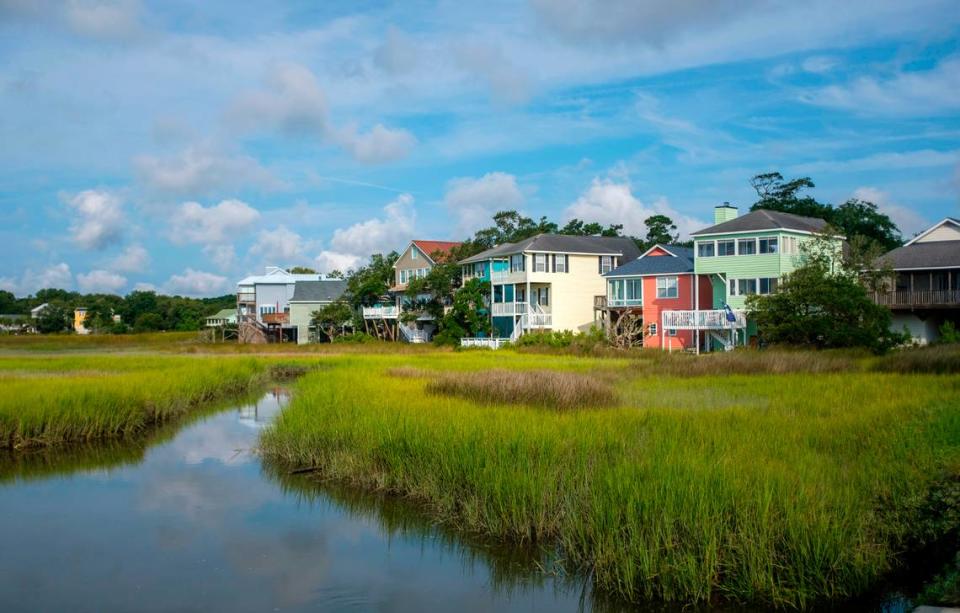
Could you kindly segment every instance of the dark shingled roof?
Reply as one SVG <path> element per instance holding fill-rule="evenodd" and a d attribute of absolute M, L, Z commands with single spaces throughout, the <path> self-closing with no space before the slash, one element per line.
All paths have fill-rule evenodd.
<path fill-rule="evenodd" d="M 632 239 L 624 237 L 576 236 L 552 234 L 540 234 L 515 243 L 505 243 L 484 251 L 461 261 L 462 264 L 484 261 L 496 257 L 503 257 L 524 252 L 578 253 L 582 254 L 613 255 L 620 255 L 622 262 L 631 261 L 639 257 L 640 251 Z"/>
<path fill-rule="evenodd" d="M 338 279 L 327 279 L 329 280 L 309 281 L 296 281 L 294 292 L 291 302 L 331 302 L 341 297 L 347 288 L 347 281 Z"/>
<path fill-rule="evenodd" d="M 828 224 L 822 219 L 802 216 L 778 211 L 760 209 L 736 218 L 698 231 L 690 235 L 695 236 L 723 233 L 743 232 L 781 229 L 817 233 L 822 232 Z"/>
<path fill-rule="evenodd" d="M 675 258 L 668 255 L 650 255 L 644 256 L 622 265 L 603 275 L 607 277 L 633 276 L 648 275 L 693 273 L 694 269 L 694 252 L 692 248 L 669 245 L 655 245 L 675 255 Z"/>
<path fill-rule="evenodd" d="M 960 241 L 935 241 L 933 242 L 921 242 L 897 248 L 889 252 L 881 258 L 882 263 L 889 263 L 894 270 L 911 269 L 960 267 Z"/>

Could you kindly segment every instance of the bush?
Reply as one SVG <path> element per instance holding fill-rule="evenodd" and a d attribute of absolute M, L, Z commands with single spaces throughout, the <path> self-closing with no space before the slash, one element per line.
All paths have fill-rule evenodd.
<path fill-rule="evenodd" d="M 549 331 L 528 333 L 518 338 L 514 345 L 519 348 L 554 348 L 569 349 L 577 353 L 590 353 L 600 348 L 609 346 L 609 342 L 601 328 L 592 328 L 591 330 L 581 333 L 575 333 L 571 331 Z"/>
<path fill-rule="evenodd" d="M 356 332 L 347 334 L 336 337 L 330 342 L 339 344 L 343 343 L 352 344 L 363 344 L 377 342 L 377 339 L 371 335 L 363 332 Z"/>
<path fill-rule="evenodd" d="M 943 344 L 953 344 L 960 343 L 960 330 L 957 329 L 956 324 L 952 321 L 945 321 L 939 328 L 939 333 L 940 337 L 939 342 Z"/>

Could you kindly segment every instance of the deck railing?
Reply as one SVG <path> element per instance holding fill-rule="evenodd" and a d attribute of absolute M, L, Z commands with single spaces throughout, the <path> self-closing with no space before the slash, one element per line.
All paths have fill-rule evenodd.
<path fill-rule="evenodd" d="M 520 325 L 524 328 L 540 328 L 552 326 L 552 313 L 544 311 L 540 305 L 523 302 L 511 302 L 507 303 L 494 303 L 491 308 L 492 316 L 500 316 L 521 317 Z"/>
<path fill-rule="evenodd" d="M 960 289 L 953 290 L 911 290 L 883 292 L 873 292 L 872 297 L 874 302 L 879 305 L 892 307 L 921 307 L 960 306 Z"/>
<path fill-rule="evenodd" d="M 501 338 L 474 338 L 461 338 L 461 347 L 480 347 L 492 349 L 498 349 L 510 342 L 509 339 Z"/>
<path fill-rule="evenodd" d="M 238 292 L 237 297 L 237 301 L 243 303 L 254 303 L 256 295 L 255 292 Z"/>
<path fill-rule="evenodd" d="M 363 317 L 366 319 L 396 319 L 399 315 L 399 308 L 394 305 L 389 306 L 383 306 L 363 307 Z"/>
<path fill-rule="evenodd" d="M 738 329 L 746 327 L 746 311 L 733 311 L 735 321 L 728 321 L 726 310 L 673 310 L 662 312 L 663 328 L 668 330 L 719 329 Z"/>
<path fill-rule="evenodd" d="M 289 313 L 265 313 L 261 315 L 261 319 L 264 323 L 268 324 L 281 325 L 289 323 Z"/>

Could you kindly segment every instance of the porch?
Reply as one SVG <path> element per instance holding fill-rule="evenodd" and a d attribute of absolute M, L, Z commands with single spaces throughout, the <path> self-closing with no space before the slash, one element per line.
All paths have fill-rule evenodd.
<path fill-rule="evenodd" d="M 728 311 L 720 309 L 718 310 L 679 310 L 663 311 L 662 316 L 662 327 L 666 330 L 725 330 L 746 328 L 747 324 L 746 312 L 742 310 L 734 310 L 732 322 L 728 316 Z"/>
<path fill-rule="evenodd" d="M 883 292 L 875 292 L 870 295 L 876 304 L 893 308 L 960 308 L 960 289 L 945 289 L 941 290 L 898 290 Z"/>
<path fill-rule="evenodd" d="M 510 302 L 498 303 L 496 302 L 491 305 L 491 315 L 494 317 L 505 317 L 520 318 L 515 323 L 526 329 L 552 327 L 552 313 L 548 311 L 549 307 L 543 307 L 536 303 L 518 302 Z"/>
<path fill-rule="evenodd" d="M 400 309 L 395 305 L 376 305 L 378 306 L 367 307 L 363 307 L 362 312 L 364 319 L 396 319 L 399 317 Z"/>

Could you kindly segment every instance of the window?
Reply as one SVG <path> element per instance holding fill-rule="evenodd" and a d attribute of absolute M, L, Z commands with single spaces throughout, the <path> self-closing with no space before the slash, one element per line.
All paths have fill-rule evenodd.
<path fill-rule="evenodd" d="M 715 253 L 715 245 L 713 241 L 704 242 L 698 243 L 698 257 L 713 257 Z"/>
<path fill-rule="evenodd" d="M 600 274 L 606 273 L 613 269 L 613 256 L 600 256 L 599 260 L 600 264 Z"/>
<path fill-rule="evenodd" d="M 426 277 L 428 270 L 427 268 L 420 268 L 418 272 L 418 278 L 421 278 Z"/>
<path fill-rule="evenodd" d="M 775 237 L 771 238 L 759 238 L 759 253 L 764 254 L 774 254 L 778 252 L 778 238 Z"/>
<path fill-rule="evenodd" d="M 614 301 L 623 299 L 624 293 L 624 280 L 610 280 L 608 283 L 608 295 L 610 300 Z"/>
<path fill-rule="evenodd" d="M 796 237 L 784 237 L 784 254 L 794 255 L 798 253 L 798 243 Z"/>
<path fill-rule="evenodd" d="M 522 303 L 526 301 L 525 287 L 519 286 L 516 289 L 516 302 Z"/>
<path fill-rule="evenodd" d="M 738 239 L 738 255 L 752 255 L 756 253 L 756 239 L 751 238 L 749 239 Z"/>
<path fill-rule="evenodd" d="M 675 337 L 676 337 L 678 332 L 677 329 L 669 329 L 667 332 L 668 336 Z"/>
<path fill-rule="evenodd" d="M 412 247 L 411 250 L 411 259 L 415 260 L 418 259 L 418 250 L 416 247 Z"/>
<path fill-rule="evenodd" d="M 626 282 L 626 294 L 627 300 L 634 301 L 640 301 L 642 296 L 642 279 L 628 279 Z"/>
<path fill-rule="evenodd" d="M 549 287 L 542 287 L 538 288 L 533 288 L 534 295 L 534 299 L 535 303 L 541 306 L 549 306 Z"/>
<path fill-rule="evenodd" d="M 547 267 L 547 255 L 539 253 L 534 255 L 533 272 L 548 272 Z"/>
<path fill-rule="evenodd" d="M 759 294 L 764 295 L 775 293 L 777 288 L 778 280 L 777 278 L 762 278 L 758 280 L 759 282 Z"/>
<path fill-rule="evenodd" d="M 406 269 L 402 269 L 398 272 L 400 272 L 400 284 L 404 284 L 406 283 L 408 279 L 408 275 L 409 271 Z"/>
<path fill-rule="evenodd" d="M 276 305 L 261 305 L 260 308 L 260 315 L 268 314 L 272 314 L 276 313 Z"/>
<path fill-rule="evenodd" d="M 565 273 L 569 272 L 568 263 L 568 256 L 565 254 L 559 254 L 554 256 L 554 272 L 561 273 Z"/>
<path fill-rule="evenodd" d="M 736 289 L 737 289 L 737 279 L 729 279 L 728 286 L 728 295 L 733 296 L 737 295 Z"/>
<path fill-rule="evenodd" d="M 721 241 L 717 241 L 717 254 L 720 256 L 731 256 L 735 255 L 735 240 L 723 240 Z"/>
<path fill-rule="evenodd" d="M 493 303 L 503 303 L 503 286 L 499 285 L 495 285 L 493 288 Z"/>
<path fill-rule="evenodd" d="M 737 279 L 737 295 L 743 296 L 757 293 L 757 279 Z"/>
<path fill-rule="evenodd" d="M 657 298 L 664 298 L 666 299 L 678 297 L 678 281 L 676 276 L 666 276 L 662 277 L 657 277 Z"/>
<path fill-rule="evenodd" d="M 525 256 L 522 254 L 510 255 L 510 272 L 521 272 L 525 270 Z"/>
<path fill-rule="evenodd" d="M 650 323 L 648 327 L 648 334 L 651 336 L 656 336 L 657 334 L 657 324 L 655 323 Z"/>

